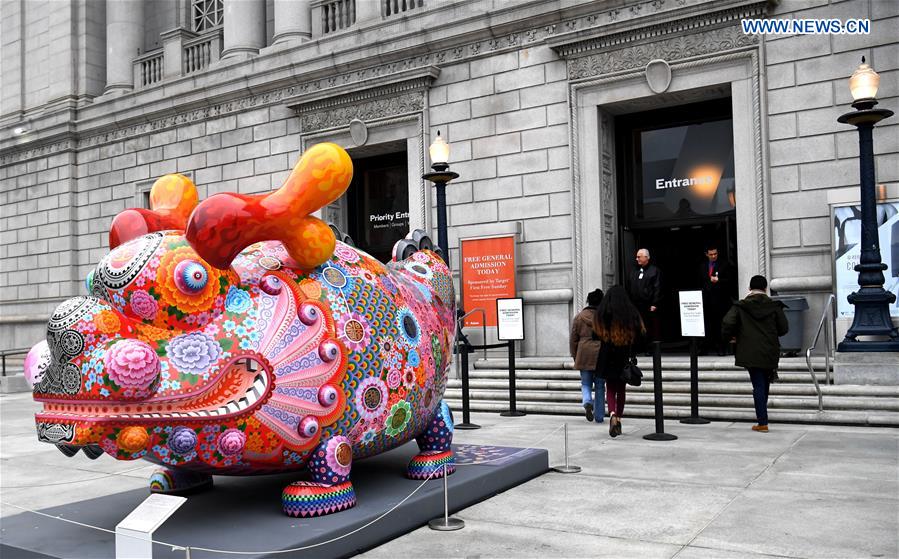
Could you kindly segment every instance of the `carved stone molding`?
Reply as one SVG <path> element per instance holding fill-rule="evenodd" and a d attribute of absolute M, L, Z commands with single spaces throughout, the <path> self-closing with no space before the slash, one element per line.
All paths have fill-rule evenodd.
<path fill-rule="evenodd" d="M 485 57 L 542 43 L 550 43 L 553 37 L 574 33 L 591 33 L 639 19 L 662 18 L 687 10 L 698 11 L 711 4 L 709 0 L 649 0 L 632 6 L 627 10 L 616 8 L 603 9 L 558 21 L 546 17 L 512 23 L 501 28 L 485 28 L 482 34 L 473 38 L 468 34 L 456 43 L 430 52 L 423 52 L 401 59 L 327 75 L 320 71 L 310 76 L 296 75 L 291 85 L 271 84 L 271 90 L 242 98 L 223 101 L 209 100 L 206 107 L 160 116 L 142 114 L 129 124 L 127 118 L 98 129 L 76 129 L 63 142 L 56 138 L 35 140 L 40 144 L 33 147 L 19 146 L 8 146 L 0 150 L 0 165 L 6 165 L 71 149 L 80 150 L 186 124 L 239 112 L 252 108 L 282 103 L 291 98 L 316 95 L 325 98 L 370 81 L 429 67 Z M 715 0 L 715 2 L 740 3 L 746 0 Z"/>
<path fill-rule="evenodd" d="M 568 60 L 568 69 L 569 79 L 576 80 L 645 67 L 652 59 L 660 59 L 674 61 L 710 54 L 717 54 L 745 47 L 757 46 L 758 36 L 743 34 L 740 26 L 730 26 L 698 33 L 679 36 L 660 41 L 635 45 L 618 50 L 602 52 Z"/>
<path fill-rule="evenodd" d="M 424 107 L 424 91 L 420 92 L 412 92 L 396 96 L 371 100 L 363 103 L 350 103 L 340 107 L 322 109 L 312 112 L 299 112 L 303 131 L 314 131 L 347 126 L 351 120 L 358 119 L 368 122 L 374 120 L 422 111 Z"/>

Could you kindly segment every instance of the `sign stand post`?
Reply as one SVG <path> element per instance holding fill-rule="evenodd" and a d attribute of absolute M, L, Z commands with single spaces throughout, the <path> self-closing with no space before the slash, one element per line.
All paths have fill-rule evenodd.
<path fill-rule="evenodd" d="M 708 424 L 710 421 L 699 416 L 698 407 L 698 338 L 694 337 L 691 340 L 690 372 L 691 374 L 690 379 L 691 383 L 690 387 L 691 393 L 691 414 L 689 418 L 680 419 L 680 423 L 689 424 Z"/>
<path fill-rule="evenodd" d="M 691 414 L 689 418 L 685 418 L 679 421 L 685 424 L 706 424 L 711 422 L 699 416 L 698 407 L 698 340 L 705 336 L 704 310 L 701 291 L 680 291 L 679 296 L 680 315 L 682 335 L 691 337 L 690 375 L 691 407 Z"/>
<path fill-rule="evenodd" d="M 523 313 L 523 298 L 518 298 L 496 299 L 497 333 L 497 338 L 501 341 L 508 341 L 509 391 L 510 410 L 499 413 L 502 417 L 519 417 L 527 414 L 516 409 L 515 354 L 515 340 L 524 340 Z"/>

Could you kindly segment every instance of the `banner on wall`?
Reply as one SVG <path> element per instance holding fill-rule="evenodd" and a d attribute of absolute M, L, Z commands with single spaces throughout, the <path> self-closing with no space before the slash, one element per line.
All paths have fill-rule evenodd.
<path fill-rule="evenodd" d="M 484 309 L 484 314 L 472 313 L 465 320 L 465 327 L 482 326 L 486 317 L 486 326 L 497 326 L 496 301 L 515 297 L 515 235 L 477 239 L 461 239 L 461 271 L 463 307 L 467 313 L 477 308 Z"/>
<path fill-rule="evenodd" d="M 857 206 L 849 206 L 835 207 L 833 211 L 834 241 L 835 285 L 837 304 L 837 317 L 850 318 L 854 316 L 854 306 L 848 302 L 848 295 L 859 289 L 858 274 L 853 268 L 859 263 L 860 255 L 861 225 L 861 208 Z M 879 240 L 882 261 L 888 266 L 884 273 L 885 280 L 884 289 L 897 295 L 897 301 L 890 305 L 890 313 L 892 317 L 899 317 L 899 202 L 877 203 L 876 210 Z"/>

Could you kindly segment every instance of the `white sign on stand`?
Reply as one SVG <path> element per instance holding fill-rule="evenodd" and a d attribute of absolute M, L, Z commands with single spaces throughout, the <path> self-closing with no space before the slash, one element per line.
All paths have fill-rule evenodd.
<path fill-rule="evenodd" d="M 705 337 L 703 306 L 702 295 L 702 291 L 679 291 L 679 305 L 682 336 L 687 337 Z"/>
<path fill-rule="evenodd" d="M 521 298 L 500 298 L 496 300 L 497 316 L 497 339 L 501 341 L 520 340 L 524 340 L 523 301 Z"/>
<path fill-rule="evenodd" d="M 175 511 L 188 500 L 183 497 L 153 493 L 116 526 L 116 559 L 152 559 L 153 552 L 152 535 Z"/>

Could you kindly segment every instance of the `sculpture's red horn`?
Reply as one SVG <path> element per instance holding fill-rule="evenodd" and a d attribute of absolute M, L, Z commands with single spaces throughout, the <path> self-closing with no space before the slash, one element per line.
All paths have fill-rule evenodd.
<path fill-rule="evenodd" d="M 335 245 L 334 235 L 325 223 L 309 214 L 334 201 L 346 191 L 352 178 L 352 162 L 345 150 L 333 143 L 321 143 L 307 150 L 280 189 L 269 194 L 249 195 L 221 193 L 204 200 L 191 214 L 185 236 L 196 252 L 208 263 L 220 269 L 227 269 L 235 257 L 246 247 L 256 242 L 268 240 L 279 240 L 301 268 L 310 269 L 322 264 L 332 255 Z"/>
<path fill-rule="evenodd" d="M 185 230 L 188 218 L 198 202 L 198 194 L 194 183 L 186 176 L 179 174 L 170 174 L 162 177 L 153 184 L 150 193 L 150 203 L 151 209 L 135 208 L 128 209 L 118 214 L 114 219 L 110 227 L 109 242 L 110 250 L 130 240 L 151 232 L 171 229 Z"/>

